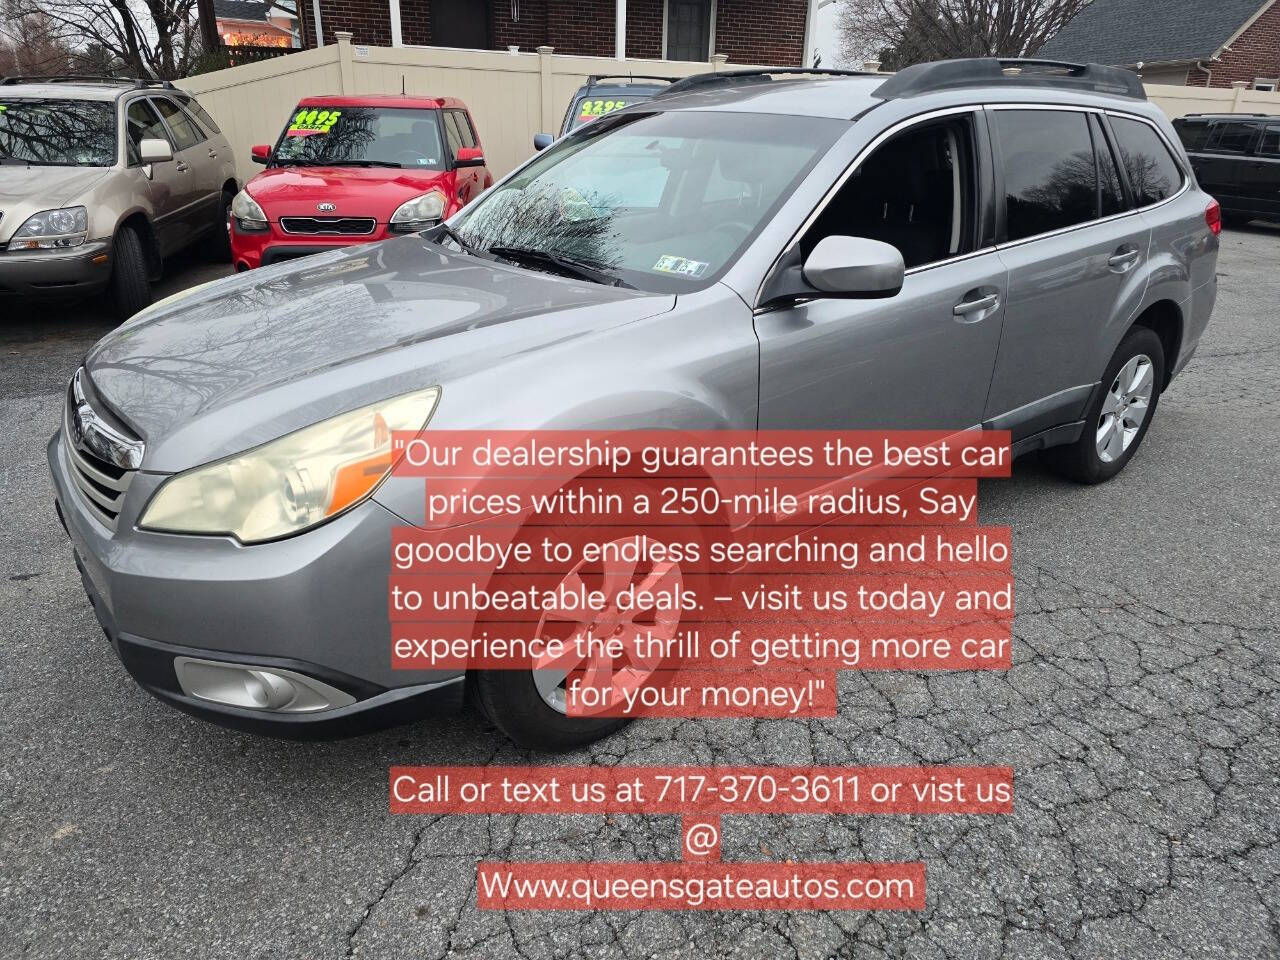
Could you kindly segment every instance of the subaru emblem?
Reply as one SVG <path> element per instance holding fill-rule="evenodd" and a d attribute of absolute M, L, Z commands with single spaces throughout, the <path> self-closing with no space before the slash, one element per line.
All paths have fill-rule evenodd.
<path fill-rule="evenodd" d="M 331 202 L 322 202 L 317 204 L 317 210 L 321 212 L 332 212 L 336 210 L 336 204 Z"/>

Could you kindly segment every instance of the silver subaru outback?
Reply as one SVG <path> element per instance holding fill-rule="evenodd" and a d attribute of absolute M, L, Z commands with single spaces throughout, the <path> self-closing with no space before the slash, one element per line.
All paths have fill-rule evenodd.
<path fill-rule="evenodd" d="M 605 735 L 622 721 L 567 716 L 562 679 L 543 671 L 395 671 L 390 660 L 387 592 L 393 527 L 425 523 L 422 483 L 388 475 L 390 429 L 578 428 L 803 429 L 895 428 L 1011 430 L 1016 453 L 1041 449 L 1069 476 L 1090 484 L 1113 478 L 1138 451 L 1162 393 L 1194 354 L 1215 303 L 1219 208 L 1197 185 L 1176 135 L 1131 72 L 1089 65 L 984 59 L 917 65 L 890 77 L 821 71 L 749 72 L 697 76 L 578 130 L 526 163 L 445 224 L 418 234 L 226 278 L 147 309 L 96 345 L 69 384 L 64 425 L 47 448 L 58 505 L 97 615 L 125 665 L 143 687 L 175 707 L 230 726 L 295 737 L 337 736 L 460 706 L 467 688 L 499 728 L 521 744 L 558 749 Z M 351 462 L 382 464 L 352 474 Z"/>
<path fill-rule="evenodd" d="M 228 210 L 237 190 L 231 147 L 211 116 L 188 94 L 165 82 L 75 76 L 56 78 L 6 77 L 0 84 L 0 306 L 14 311 L 17 298 L 81 297 L 106 292 L 117 315 L 123 320 L 151 303 L 150 283 L 159 278 L 164 258 L 191 244 L 202 243 L 212 258 L 229 261 Z"/>

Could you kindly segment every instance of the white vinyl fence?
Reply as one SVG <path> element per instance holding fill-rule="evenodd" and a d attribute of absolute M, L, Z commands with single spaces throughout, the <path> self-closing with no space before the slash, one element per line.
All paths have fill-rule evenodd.
<path fill-rule="evenodd" d="M 725 68 L 726 58 L 718 55 L 709 63 L 700 63 L 559 56 L 546 46 L 533 54 L 423 47 L 369 47 L 351 44 L 351 34 L 339 32 L 335 44 L 185 79 L 178 85 L 196 96 L 217 121 L 236 152 L 237 175 L 243 183 L 261 169 L 249 158 L 252 144 L 274 143 L 299 98 L 329 94 L 411 94 L 458 98 L 467 104 L 475 121 L 490 171 L 497 177 L 508 172 L 533 153 L 532 138 L 536 132 L 557 133 L 571 97 L 591 74 L 645 74 L 676 77 Z"/>
<path fill-rule="evenodd" d="M 677 77 L 705 71 L 740 68 L 719 55 L 704 63 L 560 56 L 544 46 L 535 54 L 425 47 L 379 47 L 352 45 L 350 33 L 338 32 L 335 44 L 189 78 L 180 82 L 217 120 L 235 150 L 238 177 L 245 182 L 259 170 L 249 158 L 252 144 L 273 143 L 299 98 L 327 94 L 411 94 L 458 97 L 468 105 L 476 122 L 489 167 L 496 177 L 503 175 L 532 154 L 532 137 L 536 132 L 557 132 L 571 97 L 589 75 L 637 73 Z M 1227 112 L 1280 114 L 1280 93 L 1235 89 L 1147 85 L 1148 96 L 1172 118 L 1191 113 Z"/>

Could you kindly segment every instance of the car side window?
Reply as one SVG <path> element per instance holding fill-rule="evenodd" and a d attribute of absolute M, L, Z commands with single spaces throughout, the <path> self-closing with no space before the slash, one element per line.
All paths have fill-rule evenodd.
<path fill-rule="evenodd" d="M 849 177 L 801 240 L 801 252 L 806 257 L 823 237 L 843 235 L 873 239 L 897 246 L 908 269 L 946 260 L 975 250 L 976 224 L 977 168 L 973 117 L 960 115 L 933 122 L 924 122 L 899 133 L 875 149 Z"/>
<path fill-rule="evenodd" d="M 171 100 L 165 97 L 156 97 L 151 100 L 164 118 L 173 135 L 175 150 L 179 151 L 187 149 L 199 143 L 204 137 L 182 110 Z"/>
<path fill-rule="evenodd" d="M 1093 137 L 1098 171 L 1099 185 L 1100 215 L 1106 217 L 1122 212 L 1125 208 L 1125 201 L 1120 179 L 1119 170 L 1098 117 L 1093 115 L 1090 119 L 1090 131 Z"/>
<path fill-rule="evenodd" d="M 1257 132 L 1257 125 L 1251 122 L 1233 121 L 1220 121 L 1214 124 L 1204 149 L 1211 152 L 1240 153 L 1247 152 Z"/>
<path fill-rule="evenodd" d="M 473 148 L 478 145 L 473 128 L 467 115 L 461 110 L 452 110 L 448 112 L 453 118 L 457 128 L 461 146 Z"/>
<path fill-rule="evenodd" d="M 1111 127 L 1115 133 L 1123 166 L 1137 205 L 1141 207 L 1162 201 L 1177 192 L 1183 181 L 1182 169 L 1154 128 L 1145 122 L 1112 115 L 1110 119 Z"/>
<path fill-rule="evenodd" d="M 447 145 L 451 159 L 456 162 L 458 151 L 464 144 L 458 128 L 457 119 L 454 111 L 446 110 L 442 114 Z"/>
<path fill-rule="evenodd" d="M 129 165 L 141 165 L 140 142 L 144 139 L 163 139 L 172 146 L 172 142 L 159 116 L 147 100 L 139 99 L 129 104 L 126 113 L 126 146 Z"/>
<path fill-rule="evenodd" d="M 209 113 L 194 99 L 181 96 L 177 98 L 181 106 L 194 118 L 198 125 L 203 127 L 205 131 L 216 135 L 221 134 L 220 128 Z"/>
<path fill-rule="evenodd" d="M 993 112 L 996 133 L 1000 146 L 1005 187 L 1006 236 L 1010 242 L 1089 222 L 1098 217 L 1099 201 L 1097 169 L 1086 112 L 1049 110 L 998 110 Z"/>
<path fill-rule="evenodd" d="M 1180 119 L 1175 124 L 1175 129 L 1188 152 L 1196 152 L 1205 148 L 1211 131 L 1211 124 L 1205 120 L 1196 120 Z"/>
<path fill-rule="evenodd" d="M 1257 155 L 1271 157 L 1280 157 L 1280 125 L 1270 125 L 1265 129 L 1263 137 L 1257 150 Z"/>

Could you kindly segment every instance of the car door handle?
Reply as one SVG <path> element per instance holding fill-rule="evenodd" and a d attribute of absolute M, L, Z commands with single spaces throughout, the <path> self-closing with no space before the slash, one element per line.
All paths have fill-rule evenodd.
<path fill-rule="evenodd" d="M 1136 249 L 1119 251 L 1110 257 L 1108 261 L 1109 266 L 1115 270 L 1121 272 L 1126 271 L 1136 263 L 1140 256 L 1140 252 Z"/>
<path fill-rule="evenodd" d="M 182 161 L 178 161 L 175 165 L 176 171 L 181 172 L 187 172 L 189 169 L 189 165 Z"/>
<path fill-rule="evenodd" d="M 213 150 L 209 148 L 208 154 L 209 158 L 213 159 L 217 159 L 217 153 Z"/>
<path fill-rule="evenodd" d="M 984 313 L 996 307 L 999 302 L 999 294 L 992 293 L 972 300 L 967 300 L 957 304 L 953 308 L 953 316 L 960 318 L 970 318 L 975 314 Z"/>

